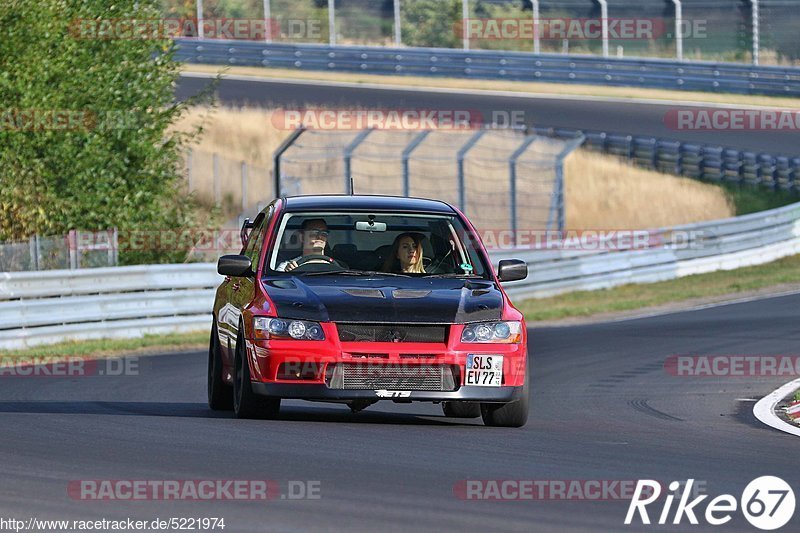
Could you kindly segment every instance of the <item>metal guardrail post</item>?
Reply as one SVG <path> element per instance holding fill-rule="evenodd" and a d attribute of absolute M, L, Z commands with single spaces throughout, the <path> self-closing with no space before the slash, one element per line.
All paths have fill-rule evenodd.
<path fill-rule="evenodd" d="M 424 130 L 416 136 L 414 138 L 403 151 L 402 156 L 403 182 L 403 194 L 406 198 L 410 196 L 410 186 L 409 163 L 410 155 L 424 140 L 430 133 L 430 130 Z"/>
<path fill-rule="evenodd" d="M 682 11 L 682 5 L 681 0 L 672 0 L 675 7 L 675 28 L 676 50 L 676 57 L 678 61 L 683 61 L 683 34 Z"/>
<path fill-rule="evenodd" d="M 280 161 L 282 156 L 296 141 L 306 129 L 304 126 L 300 126 L 291 133 L 275 151 L 273 155 L 273 174 L 275 186 L 275 198 L 281 198 L 281 170 Z"/>
<path fill-rule="evenodd" d="M 512 233 L 511 238 L 512 245 L 516 245 L 517 239 L 517 229 L 518 224 L 517 215 L 517 180 L 516 165 L 518 159 L 538 137 L 537 135 L 528 135 L 519 147 L 514 151 L 509 160 L 510 209 L 511 225 L 511 229 Z"/>
<path fill-rule="evenodd" d="M 760 41 L 760 27 L 759 4 L 759 0 L 751 0 L 752 6 L 752 36 L 753 44 L 752 42 L 753 64 L 755 65 L 759 65 Z"/>
<path fill-rule="evenodd" d="M 346 146 L 344 150 L 344 171 L 345 185 L 344 190 L 346 194 L 354 195 L 354 187 L 351 169 L 351 163 L 352 155 L 355 150 L 366 138 L 374 129 L 365 129 L 358 134 L 351 143 Z"/>
<path fill-rule="evenodd" d="M 459 200 L 459 209 L 466 214 L 466 195 L 464 169 L 464 161 L 467 153 L 480 139 L 486 132 L 486 129 L 481 129 L 474 134 L 459 150 L 457 154 L 457 173 Z"/>

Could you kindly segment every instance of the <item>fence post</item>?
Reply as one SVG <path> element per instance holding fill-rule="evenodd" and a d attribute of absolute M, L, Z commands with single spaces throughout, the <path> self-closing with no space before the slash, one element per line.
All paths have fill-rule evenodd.
<path fill-rule="evenodd" d="M 520 146 L 514 151 L 509 160 L 510 197 L 511 237 L 512 245 L 516 245 L 517 239 L 517 187 L 517 177 L 516 168 L 518 159 L 539 136 L 531 135 L 526 137 Z"/>
<path fill-rule="evenodd" d="M 469 50 L 470 47 L 469 42 L 468 19 L 469 19 L 469 0 L 462 0 L 462 19 L 461 23 L 463 43 L 463 50 Z"/>
<path fill-rule="evenodd" d="M 540 54 L 540 36 L 539 32 L 540 24 L 540 11 L 539 0 L 532 0 L 533 21 L 534 29 L 533 27 L 534 35 L 534 54 Z"/>
<path fill-rule="evenodd" d="M 203 29 L 204 17 L 203 0 L 197 0 L 196 7 L 197 19 L 198 37 L 199 41 L 204 39 L 204 27 Z"/>
<path fill-rule="evenodd" d="M 430 131 L 429 129 L 418 134 L 407 146 L 403 151 L 402 156 L 403 180 L 403 196 L 408 197 L 410 196 L 410 186 L 409 163 L 410 155 L 424 140 L 429 135 Z"/>
<path fill-rule="evenodd" d="M 607 58 L 609 54 L 609 47 L 608 8 L 607 0 L 597 0 L 600 5 L 601 9 L 601 17 L 602 39 L 602 53 L 604 58 Z"/>
<path fill-rule="evenodd" d="M 68 242 L 69 258 L 69 267 L 72 271 L 78 268 L 77 251 L 77 239 L 76 230 L 70 230 L 67 237 Z"/>
<path fill-rule="evenodd" d="M 271 0 L 263 0 L 263 4 L 265 24 L 265 43 L 272 43 L 272 31 L 271 8 Z"/>
<path fill-rule="evenodd" d="M 187 154 L 187 173 L 188 193 L 191 193 L 193 189 L 193 150 L 189 147 Z"/>
<path fill-rule="evenodd" d="M 396 47 L 402 47 L 402 36 L 401 15 L 401 11 L 400 4 L 401 0 L 394 0 L 394 38 Z"/>
<path fill-rule="evenodd" d="M 221 186 L 219 176 L 219 157 L 217 153 L 213 153 L 212 158 L 213 185 L 215 202 L 215 206 L 219 207 L 221 204 Z"/>
<path fill-rule="evenodd" d="M 464 161 L 468 152 L 479 140 L 486 132 L 488 130 L 482 129 L 474 134 L 459 150 L 457 154 L 457 174 L 459 198 L 459 208 L 461 211 L 466 213 L 466 193 L 465 188 Z"/>
<path fill-rule="evenodd" d="M 113 263 L 112 266 L 117 266 L 119 263 L 119 245 L 118 228 L 114 227 L 112 235 L 112 248 L 113 252 L 112 259 Z"/>
<path fill-rule="evenodd" d="M 335 0 L 328 0 L 328 12 L 329 34 L 329 42 L 330 46 L 336 46 L 336 37 L 335 14 Z"/>
<path fill-rule="evenodd" d="M 241 163 L 241 200 L 242 212 L 246 211 L 248 206 L 247 197 L 248 193 L 247 184 L 248 173 L 247 164 L 244 160 Z"/>
<path fill-rule="evenodd" d="M 752 46 L 753 60 L 753 65 L 759 65 L 760 42 L 760 27 L 759 4 L 759 0 L 751 0 L 752 4 L 752 38 L 753 42 Z"/>
<path fill-rule="evenodd" d="M 281 198 L 281 174 L 280 161 L 282 156 L 294 143 L 302 134 L 305 130 L 305 126 L 300 126 L 291 133 L 281 144 L 276 150 L 273 155 L 273 175 L 275 186 L 275 198 Z"/>
<path fill-rule="evenodd" d="M 37 236 L 34 235 L 29 238 L 29 250 L 31 261 L 31 265 L 33 270 L 39 270 L 39 262 L 37 254 L 36 244 L 36 240 Z"/>
<path fill-rule="evenodd" d="M 363 130 L 357 135 L 352 142 L 345 147 L 344 152 L 344 179 L 345 177 L 344 189 L 345 193 L 352 195 L 354 194 L 354 187 L 351 170 L 351 161 L 353 152 L 373 130 L 372 128 Z"/>
<path fill-rule="evenodd" d="M 682 12 L 682 5 L 681 0 L 672 0 L 675 7 L 675 28 L 676 50 L 676 57 L 678 61 L 683 61 L 683 35 Z"/>
<path fill-rule="evenodd" d="M 563 171 L 564 161 L 567 156 L 585 142 L 586 138 L 583 134 L 579 134 L 576 138 L 566 144 L 564 148 L 556 157 L 554 190 L 547 222 L 547 230 L 550 230 L 554 214 L 557 228 L 559 235 L 563 238 L 565 226 L 564 187 L 564 175 Z"/>

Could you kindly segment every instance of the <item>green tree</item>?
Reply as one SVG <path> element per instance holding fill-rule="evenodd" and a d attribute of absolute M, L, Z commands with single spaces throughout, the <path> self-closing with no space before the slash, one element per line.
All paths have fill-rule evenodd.
<path fill-rule="evenodd" d="M 150 34 L 142 38 L 128 38 L 120 21 L 160 19 L 157 1 L 135 0 L 7 0 L 0 4 L 0 25 L 5 31 L 0 43 L 0 240 L 25 238 L 32 234 L 62 234 L 71 229 L 96 230 L 116 227 L 122 230 L 154 230 L 192 224 L 195 214 L 193 203 L 181 193 L 181 147 L 191 136 L 167 131 L 188 103 L 175 104 L 174 91 L 179 66 L 173 59 L 171 40 Z M 121 258 L 123 262 L 182 260 L 181 253 L 152 252 L 129 254 Z"/>

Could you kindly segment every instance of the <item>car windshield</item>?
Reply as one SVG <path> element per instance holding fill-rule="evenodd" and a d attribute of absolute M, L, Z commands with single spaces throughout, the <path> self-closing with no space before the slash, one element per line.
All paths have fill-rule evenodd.
<path fill-rule="evenodd" d="M 445 215 L 389 213 L 292 212 L 284 214 L 279 222 L 276 244 L 267 256 L 264 272 L 269 276 L 284 273 L 295 275 L 373 275 L 381 273 L 412 277 L 469 277 L 488 278 L 489 270 L 470 233 L 458 217 Z"/>

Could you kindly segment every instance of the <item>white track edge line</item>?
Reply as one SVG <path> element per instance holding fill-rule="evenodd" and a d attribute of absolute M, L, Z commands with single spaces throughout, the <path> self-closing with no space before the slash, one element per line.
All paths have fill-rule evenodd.
<path fill-rule="evenodd" d="M 785 384 L 757 402 L 753 409 L 753 413 L 756 418 L 763 423 L 773 428 L 796 436 L 800 436 L 800 427 L 793 426 L 780 419 L 774 412 L 775 406 L 782 400 L 800 386 L 800 378 Z"/>

